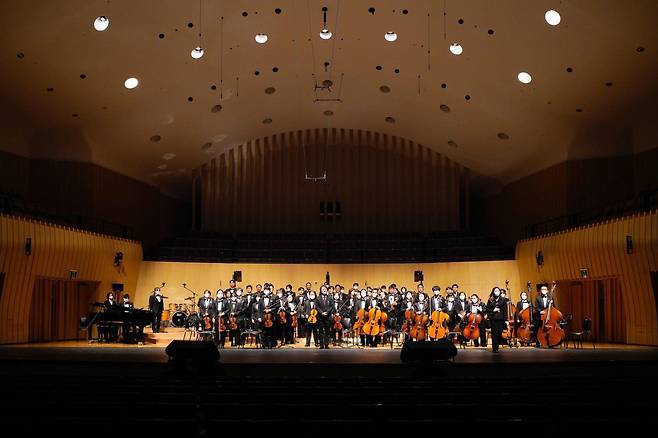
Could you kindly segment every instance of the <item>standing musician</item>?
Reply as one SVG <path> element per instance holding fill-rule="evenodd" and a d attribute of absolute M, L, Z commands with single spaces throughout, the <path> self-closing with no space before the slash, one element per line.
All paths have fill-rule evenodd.
<path fill-rule="evenodd" d="M 535 322 L 533 325 L 533 335 L 536 340 L 535 346 L 540 347 L 539 341 L 537 338 L 537 333 L 539 329 L 542 324 L 541 319 L 541 314 L 545 313 L 546 310 L 551 302 L 555 307 L 555 301 L 548 296 L 548 285 L 543 283 L 540 287 L 540 294 L 536 297 L 535 302 L 533 319 Z"/>
<path fill-rule="evenodd" d="M 397 332 L 400 330 L 401 323 L 400 312 L 400 298 L 398 294 L 397 287 L 395 284 L 391 284 L 388 289 L 388 294 L 385 300 L 384 304 L 384 308 L 388 315 L 388 319 L 387 323 L 390 330 Z"/>
<path fill-rule="evenodd" d="M 241 310 L 241 302 L 238 301 L 237 290 L 236 293 L 232 294 L 230 299 L 228 300 L 227 309 L 228 320 L 226 322 L 229 333 L 230 345 L 235 346 L 239 345 L 240 339 L 240 328 L 238 320 Z"/>
<path fill-rule="evenodd" d="M 319 342 L 318 335 L 319 313 L 318 304 L 316 300 L 315 292 L 311 290 L 308 294 L 308 298 L 305 303 L 304 312 L 304 316 L 307 321 L 306 338 L 306 347 L 310 346 L 311 335 L 313 335 L 314 342 L 316 347 L 320 345 L 320 340 Z M 317 315 L 313 318 L 309 319 L 309 317 L 314 310 Z M 307 285 L 311 285 L 308 282 Z"/>
<path fill-rule="evenodd" d="M 305 312 L 306 304 L 308 297 L 306 291 L 303 287 L 298 287 L 298 293 L 297 302 L 296 302 L 298 310 L 298 318 L 297 337 L 305 339 L 307 336 L 307 320 Z"/>
<path fill-rule="evenodd" d="M 276 297 L 274 298 L 276 315 L 275 334 L 276 340 L 281 343 L 279 344 L 284 346 L 285 340 L 285 336 L 286 326 L 289 318 L 287 317 L 286 308 L 286 300 L 283 295 L 284 293 L 284 288 L 279 288 L 276 292 Z M 283 318 L 281 317 L 280 312 L 283 311 Z"/>
<path fill-rule="evenodd" d="M 330 326 L 332 326 L 330 330 L 332 343 L 334 345 L 339 345 L 342 341 L 342 329 L 338 330 L 335 328 L 336 324 L 335 320 L 338 316 L 340 323 L 341 327 L 343 324 L 343 320 L 342 313 L 346 306 L 346 302 L 341 295 L 339 290 L 334 289 L 335 291 L 333 295 L 333 314 Z"/>
<path fill-rule="evenodd" d="M 486 310 L 491 327 L 492 345 L 492 352 L 497 353 L 499 349 L 504 328 L 508 321 L 508 315 L 507 300 L 501 294 L 501 289 L 495 286 L 492 290 L 487 303 Z"/>
<path fill-rule="evenodd" d="M 417 300 L 413 307 L 415 316 L 418 315 L 425 315 L 430 316 L 429 309 L 429 305 L 426 299 L 426 295 L 423 291 L 422 285 L 419 285 L 419 291 L 418 295 Z"/>
<path fill-rule="evenodd" d="M 149 298 L 149 310 L 154 313 L 154 318 L 152 328 L 153 333 L 159 333 L 160 329 L 161 321 L 162 317 L 162 313 L 164 309 L 164 300 L 162 296 L 160 288 L 155 288 L 152 295 Z"/>
<path fill-rule="evenodd" d="M 481 346 L 486 348 L 487 344 L 487 338 L 486 334 L 485 321 L 484 317 L 486 317 L 485 308 L 480 301 L 477 294 L 471 294 L 471 301 L 469 304 L 464 320 L 468 320 L 469 315 L 473 313 L 476 314 L 482 314 L 483 318 L 479 325 L 479 329 L 480 335 L 479 340 L 477 339 L 474 340 L 474 346 L 477 347 Z"/>
<path fill-rule="evenodd" d="M 522 311 L 530 307 L 531 303 L 529 299 L 528 300 L 528 295 L 526 291 L 522 291 L 520 295 L 520 301 L 517 302 L 516 306 L 516 310 L 515 321 L 517 324 L 520 323 L 519 314 Z"/>
<path fill-rule="evenodd" d="M 318 302 L 318 312 L 319 310 L 318 326 L 320 337 L 320 349 L 329 349 L 329 339 L 333 313 L 334 312 L 333 305 L 334 307 L 333 298 L 328 293 L 328 289 L 326 285 L 323 285 L 320 290 L 321 292 Z"/>
<path fill-rule="evenodd" d="M 454 332 L 457 321 L 457 307 L 455 302 L 455 298 L 453 294 L 449 294 L 446 299 L 444 305 L 443 310 L 449 317 L 448 326 L 449 332 Z M 448 289 L 451 291 L 453 289 Z"/>
<path fill-rule="evenodd" d="M 295 294 L 291 293 L 286 296 L 286 300 L 285 311 L 287 315 L 287 320 L 285 325 L 284 342 L 286 344 L 294 344 L 294 328 L 292 325 L 292 316 L 297 314 L 297 306 L 294 300 L 294 295 Z"/>
<path fill-rule="evenodd" d="M 268 327 L 265 323 L 265 316 L 269 314 L 271 321 L 274 322 L 273 310 L 276 305 L 275 301 L 271 296 L 271 292 L 268 285 L 264 288 L 263 296 L 258 304 L 259 310 L 258 317 L 258 321 L 262 326 L 263 335 L 264 333 L 262 344 L 263 348 L 272 348 L 276 345 L 274 324 Z"/>
<path fill-rule="evenodd" d="M 115 300 L 113 292 L 108 292 L 106 295 L 106 299 L 103 304 L 104 304 L 105 310 L 109 310 L 111 308 L 116 306 L 117 304 L 116 300 Z"/>
<path fill-rule="evenodd" d="M 226 338 L 227 336 L 226 315 L 228 311 L 228 304 L 224 297 L 224 290 L 218 289 L 216 295 L 215 307 L 217 312 L 217 323 L 216 342 L 218 342 L 220 348 L 225 348 Z M 224 330 L 220 330 L 220 326 L 223 324 L 224 326 Z"/>
<path fill-rule="evenodd" d="M 429 312 L 430 318 L 433 311 L 441 310 L 442 312 L 444 305 L 444 301 L 440 294 L 440 286 L 432 286 L 433 295 L 430 300 L 429 305 Z M 431 325 L 431 320 L 430 323 Z"/>
<path fill-rule="evenodd" d="M 353 326 L 357 321 L 358 315 L 358 311 L 363 310 L 364 316 L 365 319 L 368 309 L 368 298 L 366 289 L 362 289 L 360 292 L 360 296 L 356 299 L 354 308 L 353 313 Z M 361 330 L 360 338 L 360 342 L 361 346 L 366 347 L 366 335 Z"/>
<path fill-rule="evenodd" d="M 369 301 L 367 309 L 368 313 L 372 309 L 376 309 L 383 310 L 383 300 L 380 299 L 375 291 Z M 380 334 L 374 336 L 366 334 L 366 345 L 373 347 L 377 347 L 378 343 L 380 339 Z"/>
<path fill-rule="evenodd" d="M 241 332 L 253 329 L 253 308 L 255 300 L 252 289 L 252 285 L 247 285 L 245 289 L 246 294 L 243 298 L 241 309 L 239 313 L 239 320 L 241 328 Z M 241 344 L 244 344 L 244 339 L 241 339 Z"/>
<path fill-rule="evenodd" d="M 210 326 L 212 331 L 214 332 L 214 328 L 216 316 L 216 306 L 215 301 L 211 298 L 211 294 L 210 290 L 204 290 L 203 297 L 199 298 L 197 305 L 199 310 L 199 314 L 200 318 L 199 323 L 199 329 L 205 332 L 205 318 L 209 317 L 211 322 Z M 210 337 L 212 338 L 212 334 Z"/>

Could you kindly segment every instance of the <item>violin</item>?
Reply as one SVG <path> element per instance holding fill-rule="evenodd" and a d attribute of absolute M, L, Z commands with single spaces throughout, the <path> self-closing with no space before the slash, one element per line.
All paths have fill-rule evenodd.
<path fill-rule="evenodd" d="M 265 328 L 270 328 L 272 327 L 274 322 L 273 319 L 271 312 L 265 312 L 263 316 L 263 324 Z"/>
<path fill-rule="evenodd" d="M 219 331 L 221 332 L 226 331 L 226 327 L 225 320 L 223 316 L 220 316 L 219 319 Z"/>
<path fill-rule="evenodd" d="M 470 313 L 468 316 L 466 325 L 463 330 L 462 334 L 466 339 L 471 340 L 477 340 L 480 336 L 480 331 L 479 324 L 483 321 L 483 317 L 482 313 Z"/>
<path fill-rule="evenodd" d="M 280 322 L 282 324 L 287 324 L 287 316 L 286 312 L 283 308 L 281 309 L 280 309 L 278 313 Z"/>
<path fill-rule="evenodd" d="M 229 325 L 231 330 L 237 330 L 238 326 L 237 321 L 237 317 L 233 315 L 232 314 L 229 318 Z"/>
<path fill-rule="evenodd" d="M 203 319 L 204 327 L 204 331 L 208 331 L 212 330 L 212 326 L 213 326 L 212 322 L 212 318 L 210 315 L 206 314 Z"/>
<path fill-rule="evenodd" d="M 442 339 L 447 337 L 449 331 L 448 328 L 448 322 L 450 318 L 448 314 L 440 310 L 434 310 L 431 315 L 432 323 L 428 329 L 428 334 L 431 339 Z"/>
<path fill-rule="evenodd" d="M 317 316 L 318 312 L 315 308 L 310 311 L 307 322 L 308 321 L 309 324 L 313 324 L 317 323 Z"/>
<path fill-rule="evenodd" d="M 537 339 L 542 347 L 543 346 L 551 348 L 559 345 L 564 339 L 565 334 L 559 323 L 563 318 L 562 314 L 553 304 L 554 292 L 556 285 L 555 281 L 553 281 L 551 290 L 549 294 L 549 303 L 547 308 L 540 313 L 541 325 L 537 332 Z"/>
<path fill-rule="evenodd" d="M 412 309 L 409 309 L 405 310 L 405 320 L 403 324 L 401 329 L 403 333 L 409 333 L 410 330 L 412 325 L 412 319 L 413 311 Z"/>
<path fill-rule="evenodd" d="M 291 327 L 294 328 L 298 327 L 298 322 L 297 317 L 298 319 L 296 312 L 295 312 L 291 314 Z"/>
<path fill-rule="evenodd" d="M 333 329 L 336 331 L 342 331 L 343 327 L 342 322 L 341 323 L 342 317 L 339 315 L 341 314 L 336 313 L 333 318 L 334 318 L 334 322 Z"/>

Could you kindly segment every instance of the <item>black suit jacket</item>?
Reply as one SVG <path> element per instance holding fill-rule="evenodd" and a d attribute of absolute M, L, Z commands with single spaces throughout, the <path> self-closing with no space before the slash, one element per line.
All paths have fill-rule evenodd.
<path fill-rule="evenodd" d="M 319 315 L 318 316 L 323 318 L 327 318 L 332 316 L 334 312 L 334 301 L 332 296 L 326 295 L 321 294 L 316 300 L 318 308 Z"/>
<path fill-rule="evenodd" d="M 207 304 L 205 297 L 201 297 L 198 301 L 199 315 L 203 317 L 208 313 L 211 317 L 215 317 L 217 313 L 216 304 L 212 298 L 208 298 Z"/>
<path fill-rule="evenodd" d="M 489 301 L 486 307 L 486 311 L 490 320 L 497 321 L 504 321 L 508 319 L 508 311 L 507 300 L 500 296 L 496 298 Z M 494 312 L 495 307 L 499 309 L 499 312 Z"/>
<path fill-rule="evenodd" d="M 164 308 L 164 298 L 161 298 L 159 302 L 158 301 L 155 296 L 156 295 L 151 295 L 149 298 L 149 310 L 153 312 L 157 315 L 159 315 L 163 312 Z"/>

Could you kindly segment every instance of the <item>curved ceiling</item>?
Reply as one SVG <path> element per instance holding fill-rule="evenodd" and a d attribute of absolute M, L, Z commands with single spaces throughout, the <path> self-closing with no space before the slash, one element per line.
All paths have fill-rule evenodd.
<path fill-rule="evenodd" d="M 633 145 L 628 129 L 639 105 L 653 104 L 658 72 L 658 3 L 654 0 L 615 1 L 607 0 L 408 1 L 314 0 L 245 1 L 115 0 L 64 0 L 60 1 L 6 0 L 0 7 L 0 89 L 5 110 L 31 126 L 28 155 L 89 161 L 171 190 L 188 187 L 189 170 L 208 160 L 210 155 L 253 138 L 297 129 L 331 127 L 365 129 L 408 138 L 433 148 L 485 177 L 508 182 L 571 157 L 626 153 Z M 109 16 L 111 26 L 102 33 L 92 29 L 95 16 Z M 559 10 L 563 21 L 552 27 L 543 18 L 547 9 Z M 332 39 L 320 39 L 325 5 Z M 189 55 L 200 39 L 205 55 L 196 61 Z M 520 71 L 529 72 L 534 80 L 526 86 L 516 79 Z M 448 51 L 451 42 L 460 42 L 464 52 L 458 57 Z M 135 76 L 141 84 L 131 91 L 124 87 L 125 79 Z M 386 31 L 395 31 L 399 38 L 391 43 L 384 40 Z M 255 43 L 257 32 L 269 35 L 266 44 Z M 330 89 L 318 88 L 327 79 L 333 83 Z"/>

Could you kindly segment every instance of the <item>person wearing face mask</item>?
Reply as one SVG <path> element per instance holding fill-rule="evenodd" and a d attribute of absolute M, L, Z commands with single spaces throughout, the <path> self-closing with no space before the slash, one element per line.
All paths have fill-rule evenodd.
<path fill-rule="evenodd" d="M 227 308 L 227 312 L 228 318 L 227 323 L 227 327 L 229 331 L 229 337 L 231 347 L 239 345 L 240 339 L 240 333 L 239 316 L 241 309 L 242 303 L 238 300 L 237 291 L 235 291 L 228 299 Z M 225 293 L 229 294 L 230 290 Z"/>
<path fill-rule="evenodd" d="M 285 337 L 286 327 L 288 323 L 289 318 L 286 311 L 286 305 L 287 301 L 284 297 L 284 288 L 280 288 L 276 290 L 275 304 L 276 302 L 275 309 L 276 313 L 275 332 L 276 340 L 280 342 L 280 346 L 285 345 Z"/>
<path fill-rule="evenodd" d="M 268 348 L 270 349 L 276 346 L 275 332 L 275 328 L 274 324 L 268 328 L 264 323 L 266 314 L 270 315 L 272 321 L 275 321 L 274 310 L 277 304 L 272 296 L 268 285 L 266 285 L 264 289 L 263 296 L 260 301 L 259 306 L 259 314 L 258 321 L 262 326 L 263 340 L 262 344 L 264 348 Z"/>
<path fill-rule="evenodd" d="M 318 304 L 316 300 L 316 296 L 315 292 L 311 290 L 308 294 L 304 309 L 304 316 L 307 321 L 306 347 L 310 347 L 311 336 L 313 336 L 314 343 L 316 347 L 320 346 L 320 341 L 318 335 L 318 325 L 320 320 L 319 313 Z M 315 318 L 315 323 L 308 319 L 314 309 L 317 314 Z"/>
<path fill-rule="evenodd" d="M 320 338 L 321 349 L 329 349 L 329 340 L 334 310 L 334 306 L 333 297 L 328 292 L 328 288 L 324 284 L 321 288 L 320 296 L 317 300 L 319 316 L 318 319 L 318 330 Z"/>
<path fill-rule="evenodd" d="M 383 300 L 380 298 L 378 292 L 374 291 L 368 302 L 368 306 L 367 309 L 369 313 L 371 309 L 378 309 L 381 311 L 383 308 Z M 377 347 L 381 338 L 382 334 L 381 333 L 374 336 L 366 334 L 366 344 L 370 347 Z"/>
<path fill-rule="evenodd" d="M 292 316 L 297 314 L 297 305 L 294 300 L 294 294 L 290 293 L 291 294 L 286 295 L 285 302 L 286 300 L 285 308 L 286 316 L 286 320 L 284 336 L 284 344 L 290 345 L 294 344 L 294 328 L 292 325 Z"/>
<path fill-rule="evenodd" d="M 498 352 L 502 337 L 502 333 L 506 323 L 508 322 L 507 305 L 506 299 L 502 297 L 500 288 L 494 287 L 491 292 L 486 309 L 491 328 L 492 346 L 492 352 Z"/>
<path fill-rule="evenodd" d="M 474 340 L 474 346 L 477 347 L 481 346 L 483 347 L 487 347 L 486 327 L 484 318 L 486 317 L 485 308 L 480 301 L 477 294 L 472 294 L 471 299 L 465 319 L 468 320 L 469 315 L 473 313 L 478 314 L 482 314 L 483 318 L 479 325 L 480 337 Z"/>
<path fill-rule="evenodd" d="M 448 328 L 450 332 L 454 332 L 455 330 L 457 315 L 454 295 L 449 294 L 444 302 L 443 311 L 449 315 Z"/>
<path fill-rule="evenodd" d="M 252 286 L 248 284 L 245 289 L 245 294 L 242 298 L 239 314 L 239 319 L 241 334 L 240 341 L 240 345 L 244 345 L 245 337 L 241 335 L 247 330 L 251 330 L 253 326 L 253 312 L 254 300 Z"/>
<path fill-rule="evenodd" d="M 362 321 L 363 323 L 367 318 L 367 313 L 369 309 L 369 299 L 366 288 L 360 291 L 360 297 L 356 301 L 353 318 L 354 318 L 355 323 L 358 322 L 358 312 L 363 309 L 364 317 Z M 360 342 L 362 347 L 366 347 L 366 335 L 361 330 L 360 337 Z"/>
<path fill-rule="evenodd" d="M 297 337 L 302 339 L 306 339 L 307 333 L 307 321 L 304 310 L 305 310 L 307 298 L 307 294 L 304 287 L 298 287 L 298 293 L 296 299 L 296 303 L 298 311 L 298 318 Z"/>
<path fill-rule="evenodd" d="M 122 341 L 125 343 L 131 343 L 135 342 L 135 334 L 131 332 L 131 325 L 129 321 L 124 320 L 122 327 Z M 130 300 L 129 294 L 125 293 L 122 298 L 122 302 L 118 306 L 123 312 L 128 313 L 132 312 L 134 308 L 133 304 Z M 141 339 L 141 335 L 139 338 Z"/>
<path fill-rule="evenodd" d="M 228 303 L 225 299 L 223 290 L 219 289 L 216 293 L 215 305 L 216 313 L 216 330 L 215 339 L 217 344 L 219 348 L 225 348 L 226 339 L 227 335 L 227 321 Z M 223 325 L 224 330 L 219 329 Z"/>
<path fill-rule="evenodd" d="M 433 312 L 438 310 L 442 310 L 444 305 L 444 301 L 440 294 L 440 286 L 432 286 L 432 292 L 433 294 L 429 302 L 429 312 L 430 318 Z M 429 324 L 433 323 L 430 319 Z"/>
<path fill-rule="evenodd" d="M 162 314 L 164 307 L 164 300 L 161 293 L 160 288 L 155 288 L 152 295 L 149 298 L 149 310 L 154 313 L 154 319 L 152 325 L 152 329 L 153 333 L 159 333 L 160 329 Z"/>

